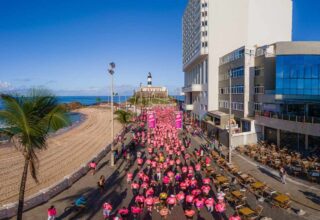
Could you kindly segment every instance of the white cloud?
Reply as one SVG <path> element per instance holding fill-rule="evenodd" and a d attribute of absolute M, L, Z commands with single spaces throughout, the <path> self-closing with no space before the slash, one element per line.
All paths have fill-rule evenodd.
<path fill-rule="evenodd" d="M 6 82 L 4 82 L 0 81 L 0 90 L 8 90 L 12 89 L 12 87 L 10 83 Z"/>

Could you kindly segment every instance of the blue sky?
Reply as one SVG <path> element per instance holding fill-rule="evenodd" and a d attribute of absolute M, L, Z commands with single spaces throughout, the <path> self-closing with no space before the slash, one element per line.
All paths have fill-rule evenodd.
<path fill-rule="evenodd" d="M 44 86 L 54 91 L 59 95 L 101 95 L 109 93 L 108 88 L 110 81 L 107 71 L 107 66 L 110 61 L 114 61 L 117 65 L 115 78 L 116 88 L 120 94 L 129 93 L 142 82 L 146 85 L 146 75 L 150 70 L 153 74 L 154 84 L 167 86 L 175 94 L 177 88 L 183 85 L 181 37 L 181 19 L 187 0 L 66 0 L 36 0 L 30 1 L 0 0 L 0 90 L 21 89 L 37 86 Z M 294 0 L 293 40 L 320 40 L 320 19 L 318 15 L 320 8 L 320 0 Z"/>

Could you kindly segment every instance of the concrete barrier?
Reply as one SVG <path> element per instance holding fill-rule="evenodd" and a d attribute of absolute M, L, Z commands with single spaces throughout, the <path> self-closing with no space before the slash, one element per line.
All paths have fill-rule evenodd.
<path fill-rule="evenodd" d="M 49 196 L 49 198 L 51 198 L 55 196 L 66 189 L 66 188 L 70 187 L 68 186 L 68 182 L 66 180 L 62 180 L 52 187 L 51 186 L 48 192 Z"/>
<path fill-rule="evenodd" d="M 7 217 L 7 208 L 5 207 L 1 207 L 0 210 L 0 219 L 8 218 Z"/>
<path fill-rule="evenodd" d="M 9 204 L 8 204 L 5 206 L 7 210 L 6 211 L 7 218 L 16 215 L 18 208 L 18 203 L 11 203 Z"/>
<path fill-rule="evenodd" d="M 42 192 L 40 192 L 36 193 L 36 194 L 32 196 L 27 198 L 24 204 L 24 210 L 27 210 L 34 207 L 39 205 L 43 203 L 44 201 L 45 203 L 44 199 L 43 194 Z"/>

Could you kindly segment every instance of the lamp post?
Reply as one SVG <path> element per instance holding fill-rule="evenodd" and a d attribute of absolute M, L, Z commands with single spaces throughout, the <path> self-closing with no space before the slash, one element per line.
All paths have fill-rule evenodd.
<path fill-rule="evenodd" d="M 112 62 L 109 64 L 109 68 L 108 71 L 111 76 L 111 141 L 112 139 L 111 148 L 111 152 L 110 165 L 113 166 L 114 166 L 115 161 L 114 160 L 114 126 L 114 108 L 113 97 L 114 93 L 113 76 L 115 72 L 115 64 L 116 63 Z"/>
<path fill-rule="evenodd" d="M 229 77 L 229 163 L 233 162 L 232 161 L 231 155 L 232 151 L 232 136 L 231 119 L 231 115 L 232 111 L 231 107 L 232 97 L 231 85 L 232 87 L 231 80 L 231 72 L 230 70 Z"/>

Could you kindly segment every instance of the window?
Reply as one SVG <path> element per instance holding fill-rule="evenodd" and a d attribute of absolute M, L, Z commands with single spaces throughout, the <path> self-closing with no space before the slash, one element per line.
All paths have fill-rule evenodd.
<path fill-rule="evenodd" d="M 276 59 L 276 94 L 291 95 L 302 95 L 313 96 L 318 99 L 317 97 L 320 93 L 320 84 L 319 80 L 320 76 L 320 55 L 279 55 Z"/>
<path fill-rule="evenodd" d="M 264 86 L 263 86 L 257 85 L 259 86 L 255 86 L 255 94 L 264 94 Z"/>
<path fill-rule="evenodd" d="M 202 42 L 202 47 L 207 47 L 208 46 L 208 42 L 206 41 L 204 42 Z"/>
<path fill-rule="evenodd" d="M 207 26 L 207 21 L 202 21 L 202 26 Z"/>
<path fill-rule="evenodd" d="M 202 3 L 202 8 L 206 8 L 207 7 L 207 3 Z"/>
<path fill-rule="evenodd" d="M 231 102 L 231 108 L 232 110 L 243 111 L 244 107 L 244 104 L 240 102 Z M 229 102 L 225 100 L 220 100 L 219 103 L 219 107 L 222 108 L 228 109 L 229 107 Z"/>
<path fill-rule="evenodd" d="M 262 109 L 262 103 L 254 103 L 254 110 L 257 111 L 261 111 Z"/>
<path fill-rule="evenodd" d="M 207 31 L 203 31 L 202 34 L 202 36 L 205 36 L 203 37 L 207 36 Z"/>
<path fill-rule="evenodd" d="M 254 70 L 255 76 L 262 76 L 264 73 L 264 67 L 255 67 Z"/>
<path fill-rule="evenodd" d="M 235 78 L 242 77 L 244 74 L 244 70 L 243 66 L 235 68 L 234 68 L 228 71 L 227 78 L 228 79 L 230 75 L 232 77 L 230 78 Z"/>

